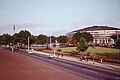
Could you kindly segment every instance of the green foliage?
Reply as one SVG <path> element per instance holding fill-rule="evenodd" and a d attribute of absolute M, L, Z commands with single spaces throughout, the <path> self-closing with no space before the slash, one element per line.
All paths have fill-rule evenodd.
<path fill-rule="evenodd" d="M 35 44 L 36 39 L 35 36 L 31 35 L 33 36 L 30 36 L 30 44 Z"/>
<path fill-rule="evenodd" d="M 49 50 L 53 50 L 50 48 L 39 48 L 34 50 L 38 51 Z"/>
<path fill-rule="evenodd" d="M 5 45 L 10 45 L 10 44 L 12 41 L 12 36 L 9 34 L 4 34 L 0 36 L 0 44 Z"/>
<path fill-rule="evenodd" d="M 116 34 L 113 34 L 113 35 L 109 37 L 113 39 L 116 41 L 117 39 L 117 35 Z M 120 34 L 119 33 L 118 38 L 120 38 Z"/>
<path fill-rule="evenodd" d="M 73 38 L 74 42 L 79 42 L 79 41 L 82 36 L 83 35 L 79 32 L 77 33 L 75 33 L 72 38 Z"/>
<path fill-rule="evenodd" d="M 15 33 L 12 37 L 12 42 L 13 44 L 17 44 L 18 43 L 22 45 L 22 44 L 27 45 L 28 43 L 28 38 L 29 36 L 29 41 L 30 45 L 35 43 L 35 37 L 33 35 L 32 36 L 30 32 L 26 30 L 23 30 L 18 33 Z"/>
<path fill-rule="evenodd" d="M 14 44 L 18 43 L 26 45 L 28 44 L 28 37 L 31 37 L 31 33 L 30 32 L 26 30 L 24 30 L 20 31 L 20 32 L 13 35 L 15 39 L 14 43 L 16 43 Z"/>
<path fill-rule="evenodd" d="M 120 49 L 120 39 L 117 39 L 115 42 L 115 47 L 119 49 Z"/>
<path fill-rule="evenodd" d="M 57 49 L 61 49 L 62 51 L 67 52 L 76 51 L 76 47 L 66 47 L 62 48 L 54 48 L 55 51 L 57 51 Z"/>
<path fill-rule="evenodd" d="M 2 36 L 0 36 L 0 45 L 2 45 Z"/>
<path fill-rule="evenodd" d="M 88 49 L 88 45 L 86 43 L 85 39 L 82 37 L 80 40 L 78 45 L 77 46 L 76 50 L 80 52 L 84 52 Z"/>
<path fill-rule="evenodd" d="M 13 36 L 13 41 L 12 39 L 13 44 L 17 44 L 18 41 L 19 43 L 19 38 L 18 33 L 15 33 Z"/>
<path fill-rule="evenodd" d="M 90 33 L 84 32 L 83 33 L 77 32 L 79 33 L 75 33 L 72 38 L 73 38 L 73 39 L 75 43 L 79 42 L 79 41 L 83 36 L 85 38 L 86 42 L 88 42 L 93 41 L 93 37 Z"/>
<path fill-rule="evenodd" d="M 61 49 L 57 49 L 58 53 L 59 52 L 63 51 Z"/>
<path fill-rule="evenodd" d="M 37 36 L 36 42 L 37 44 L 41 44 L 42 45 L 47 43 L 48 41 L 48 37 L 46 35 L 40 34 L 41 35 Z"/>
<path fill-rule="evenodd" d="M 54 36 L 51 36 L 51 42 L 54 43 L 56 43 L 54 42 L 58 39 Z M 50 37 L 48 37 L 48 43 L 50 43 Z"/>
<path fill-rule="evenodd" d="M 117 39 L 115 42 L 115 47 L 119 49 L 119 56 L 120 54 L 120 39 Z"/>
<path fill-rule="evenodd" d="M 57 39 L 59 43 L 63 43 L 63 44 L 67 43 L 68 38 L 66 37 L 68 36 L 59 36 Z"/>

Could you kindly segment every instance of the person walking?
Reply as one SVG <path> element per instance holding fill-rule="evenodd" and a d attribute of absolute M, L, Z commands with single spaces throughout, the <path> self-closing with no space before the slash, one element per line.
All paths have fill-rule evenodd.
<path fill-rule="evenodd" d="M 63 58 L 63 53 L 61 55 Z"/>

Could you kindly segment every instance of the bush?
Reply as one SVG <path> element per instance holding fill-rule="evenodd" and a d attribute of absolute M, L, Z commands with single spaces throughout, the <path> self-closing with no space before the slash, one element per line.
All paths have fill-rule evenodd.
<path fill-rule="evenodd" d="M 96 60 L 100 61 L 100 59 L 104 59 L 102 60 L 108 62 L 120 63 L 120 58 L 113 58 L 105 56 L 101 56 L 98 55 L 94 56 L 94 60 Z M 93 56 L 89 56 L 88 59 L 93 59 Z"/>
<path fill-rule="evenodd" d="M 61 49 L 57 49 L 58 53 L 59 52 L 63 51 Z"/>
<path fill-rule="evenodd" d="M 86 55 L 89 56 L 90 56 L 90 52 L 87 52 Z"/>
<path fill-rule="evenodd" d="M 41 48 L 37 49 L 34 50 L 38 51 L 49 50 L 53 50 L 50 48 Z"/>
<path fill-rule="evenodd" d="M 37 51 L 42 51 L 44 49 L 40 48 L 38 49 L 34 49 Z"/>
<path fill-rule="evenodd" d="M 54 49 L 48 48 L 43 49 L 46 50 L 52 50 Z"/>

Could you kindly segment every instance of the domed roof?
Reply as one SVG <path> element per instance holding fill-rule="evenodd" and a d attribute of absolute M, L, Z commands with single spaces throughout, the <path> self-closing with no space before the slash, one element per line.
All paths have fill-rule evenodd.
<path fill-rule="evenodd" d="M 91 26 L 93 27 L 89 27 L 77 30 L 73 31 L 74 32 L 86 31 L 90 31 L 101 30 L 120 30 L 120 28 L 109 27 L 107 26 Z"/>

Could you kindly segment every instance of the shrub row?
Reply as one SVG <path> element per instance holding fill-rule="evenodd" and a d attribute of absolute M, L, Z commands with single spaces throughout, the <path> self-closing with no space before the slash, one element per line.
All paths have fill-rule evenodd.
<path fill-rule="evenodd" d="M 113 58 L 105 56 L 101 56 L 95 55 L 97 56 L 89 56 L 88 59 L 92 59 L 95 58 L 93 59 L 98 60 L 102 59 L 104 61 L 109 62 L 120 63 L 120 58 Z"/>
<path fill-rule="evenodd" d="M 53 50 L 50 48 L 39 48 L 34 50 L 38 51 L 49 50 Z"/>

